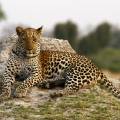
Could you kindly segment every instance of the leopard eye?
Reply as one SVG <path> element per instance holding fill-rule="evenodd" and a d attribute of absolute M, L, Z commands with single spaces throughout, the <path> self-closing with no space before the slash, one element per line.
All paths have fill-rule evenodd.
<path fill-rule="evenodd" d="M 24 41 L 25 37 L 23 34 L 21 37 Z"/>

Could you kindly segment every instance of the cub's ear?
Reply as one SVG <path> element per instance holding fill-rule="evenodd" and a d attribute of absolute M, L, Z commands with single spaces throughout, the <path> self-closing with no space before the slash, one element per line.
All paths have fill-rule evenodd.
<path fill-rule="evenodd" d="M 37 29 L 38 34 L 39 33 L 42 33 L 43 26 L 41 26 L 41 27 Z"/>
<path fill-rule="evenodd" d="M 17 35 L 19 35 L 23 32 L 23 28 L 18 26 L 17 28 L 16 26 L 16 31 Z"/>

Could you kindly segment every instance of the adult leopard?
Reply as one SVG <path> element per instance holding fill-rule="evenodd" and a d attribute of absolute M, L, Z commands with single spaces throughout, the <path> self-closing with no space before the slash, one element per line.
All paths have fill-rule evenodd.
<path fill-rule="evenodd" d="M 95 84 L 100 83 L 98 84 L 103 85 L 110 90 L 113 94 L 113 95 L 119 98 L 120 98 L 120 93 L 107 78 L 89 59 L 84 56 L 79 55 L 75 53 L 64 52 L 56 51 L 40 51 L 40 39 L 42 31 L 42 27 L 41 27 L 37 29 L 31 28 L 27 28 L 17 27 L 16 30 L 18 36 L 18 40 L 13 48 L 9 59 L 3 76 L 4 76 L 4 83 L 2 91 L 2 95 L 1 93 L 0 98 L 2 100 L 11 96 L 11 87 L 14 82 L 15 82 L 16 78 L 16 76 L 20 76 L 24 75 L 25 80 L 17 87 L 15 92 L 14 93 L 15 97 L 24 97 L 29 89 L 30 88 L 35 85 L 44 83 L 45 81 L 52 80 L 56 80 L 62 78 L 64 78 L 64 89 L 53 94 L 50 96 L 60 96 L 65 95 L 72 94 L 76 92 L 81 88 Z"/>

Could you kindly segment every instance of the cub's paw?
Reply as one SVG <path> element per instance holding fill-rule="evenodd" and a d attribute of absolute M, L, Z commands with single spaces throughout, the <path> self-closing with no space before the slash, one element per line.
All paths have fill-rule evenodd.
<path fill-rule="evenodd" d="M 18 98 L 25 97 L 27 94 L 27 89 L 23 89 L 19 87 L 17 87 L 14 93 L 14 97 Z"/>

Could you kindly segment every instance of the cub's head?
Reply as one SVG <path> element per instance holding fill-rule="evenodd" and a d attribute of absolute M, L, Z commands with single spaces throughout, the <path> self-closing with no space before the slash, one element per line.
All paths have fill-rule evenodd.
<path fill-rule="evenodd" d="M 17 32 L 19 42 L 22 43 L 22 46 L 25 51 L 25 55 L 28 57 L 33 57 L 38 55 L 39 53 L 39 49 L 40 51 L 39 46 L 40 48 L 39 44 L 39 40 L 41 36 L 42 32 L 42 27 L 38 28 L 39 29 L 29 28 L 25 28 L 25 29 L 21 27 L 16 27 L 16 34 Z"/>

